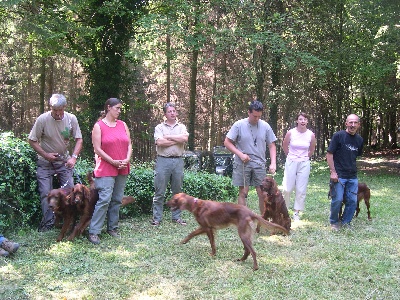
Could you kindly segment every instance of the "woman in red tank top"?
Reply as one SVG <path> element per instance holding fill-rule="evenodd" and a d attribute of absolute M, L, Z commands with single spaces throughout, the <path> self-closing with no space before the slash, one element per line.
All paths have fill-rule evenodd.
<path fill-rule="evenodd" d="M 92 133 L 92 139 L 95 155 L 96 164 L 94 172 L 96 189 L 98 189 L 99 197 L 95 207 L 90 226 L 88 240 L 94 244 L 100 244 L 99 234 L 100 234 L 107 215 L 107 233 L 114 237 L 119 237 L 118 233 L 119 211 L 124 193 L 127 177 L 130 171 L 130 160 L 132 152 L 132 148 L 129 130 L 125 122 L 118 120 L 122 106 L 122 101 L 116 98 L 111 98 L 106 101 L 104 114 L 94 126 Z"/>

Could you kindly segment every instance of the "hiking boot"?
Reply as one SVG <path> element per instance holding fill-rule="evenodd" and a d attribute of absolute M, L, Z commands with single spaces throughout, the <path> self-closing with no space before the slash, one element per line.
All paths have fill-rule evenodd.
<path fill-rule="evenodd" d="M 98 235 L 94 234 L 89 234 L 88 239 L 90 242 L 96 245 L 100 244 L 100 237 L 99 239 Z"/>
<path fill-rule="evenodd" d="M 5 250 L 9 253 L 15 253 L 18 249 L 19 248 L 19 244 L 12 241 L 5 239 L 7 240 L 4 240 L 0 246 L 1 246 L 1 248 Z"/>
<path fill-rule="evenodd" d="M 186 226 L 187 225 L 186 221 L 185 221 L 181 219 L 176 219 L 171 221 L 173 221 L 173 222 L 178 224 L 181 225 Z"/>
<path fill-rule="evenodd" d="M 47 232 L 53 229 L 54 227 L 54 225 L 50 225 L 46 226 L 42 226 L 38 228 L 38 232 Z"/>
<path fill-rule="evenodd" d="M 331 230 L 334 231 L 339 231 L 340 227 L 339 224 L 331 224 Z"/>
<path fill-rule="evenodd" d="M 5 257 L 7 257 L 9 254 L 10 253 L 5 250 L 1 248 L 0 249 L 0 256 Z"/>
<path fill-rule="evenodd" d="M 155 227 L 160 225 L 160 222 L 153 219 L 153 220 L 150 221 L 150 223 L 152 226 L 156 226 Z"/>
<path fill-rule="evenodd" d="M 120 236 L 119 232 L 116 230 L 108 230 L 107 233 L 111 236 L 117 238 L 121 237 Z"/>

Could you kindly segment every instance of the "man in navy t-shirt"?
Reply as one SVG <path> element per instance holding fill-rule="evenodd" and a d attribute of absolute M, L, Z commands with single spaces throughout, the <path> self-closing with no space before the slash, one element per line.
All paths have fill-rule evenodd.
<path fill-rule="evenodd" d="M 360 121 L 358 116 L 354 114 L 350 114 L 346 120 L 346 129 L 335 133 L 328 148 L 326 158 L 330 169 L 331 191 L 331 199 L 330 222 L 332 230 L 338 231 L 340 227 L 339 213 L 345 196 L 345 207 L 341 221 L 344 226 L 349 225 L 355 213 L 357 202 L 358 182 L 357 173 L 356 158 L 362 154 L 363 144 L 363 140 L 361 136 L 356 133 L 360 126 Z"/>

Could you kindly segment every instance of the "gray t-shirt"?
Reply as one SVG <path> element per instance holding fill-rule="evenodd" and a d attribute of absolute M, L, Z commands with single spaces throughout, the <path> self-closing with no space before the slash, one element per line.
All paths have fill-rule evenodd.
<path fill-rule="evenodd" d="M 55 120 L 51 115 L 51 111 L 44 113 L 38 117 L 28 137 L 31 140 L 39 142 L 43 150 L 48 153 L 59 153 L 63 159 L 67 159 L 69 156 L 69 151 L 74 149 L 69 149 L 70 143 L 70 139 L 82 138 L 82 136 L 76 116 L 70 113 L 64 112 L 64 118 L 61 120 Z M 37 158 L 43 159 L 39 154 Z"/>
<path fill-rule="evenodd" d="M 272 143 L 276 141 L 276 137 L 270 125 L 266 122 L 260 119 L 256 125 L 251 125 L 247 118 L 235 122 L 227 134 L 227 137 L 234 142 L 237 148 L 242 152 L 248 155 L 251 159 L 250 163 L 262 164 L 266 164 L 266 154 L 267 146 Z M 239 157 L 235 156 L 235 162 L 242 165 L 242 162 Z"/>

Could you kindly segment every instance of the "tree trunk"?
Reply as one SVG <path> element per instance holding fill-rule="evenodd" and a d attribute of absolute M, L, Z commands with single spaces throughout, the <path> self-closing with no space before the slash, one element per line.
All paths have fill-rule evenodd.
<path fill-rule="evenodd" d="M 39 100 L 39 104 L 40 114 L 44 113 L 45 105 L 44 106 L 45 100 L 45 96 L 46 76 L 46 59 L 43 57 L 42 56 L 40 63 L 41 63 L 40 70 L 40 81 Z"/>
<path fill-rule="evenodd" d="M 195 132 L 196 110 L 196 91 L 197 83 L 196 85 L 198 66 L 197 66 L 199 51 L 195 48 L 192 52 L 192 56 L 190 68 L 190 76 L 189 99 L 189 120 L 188 133 L 189 131 L 188 146 L 189 150 L 193 151 L 195 147 Z"/>
<path fill-rule="evenodd" d="M 171 45 L 170 36 L 171 35 L 167 34 L 166 41 L 166 61 L 167 59 L 166 66 L 166 98 L 167 102 L 170 102 L 171 88 Z"/>

